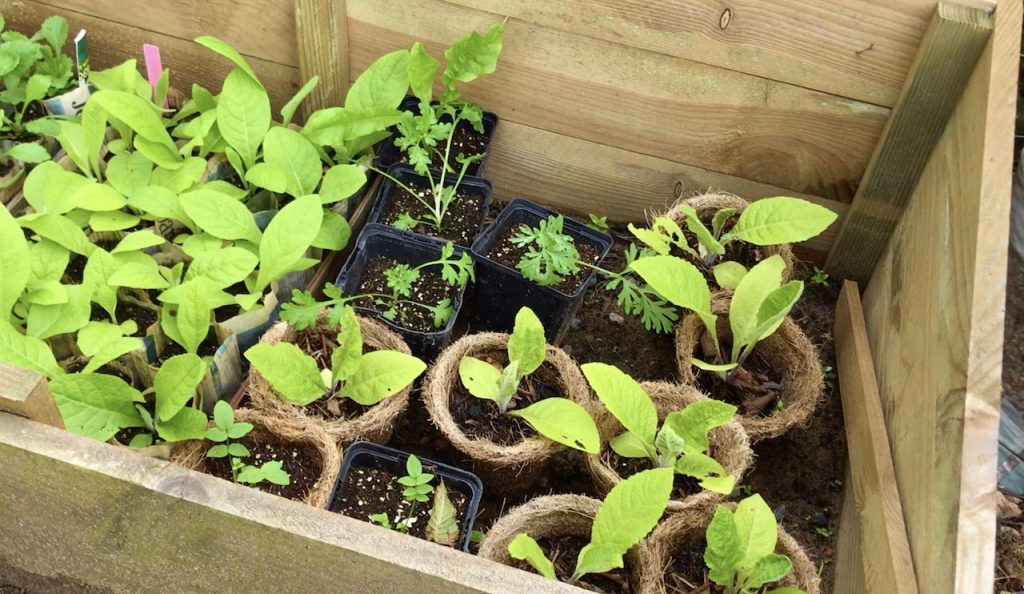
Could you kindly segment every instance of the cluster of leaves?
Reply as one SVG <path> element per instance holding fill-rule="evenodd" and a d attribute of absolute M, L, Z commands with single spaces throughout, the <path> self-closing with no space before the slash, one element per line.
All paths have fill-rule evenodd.
<path fill-rule="evenodd" d="M 290 476 L 283 468 L 283 462 L 279 460 L 267 461 L 258 466 L 248 464 L 244 461 L 251 455 L 250 449 L 237 441 L 248 435 L 254 428 L 252 424 L 236 421 L 231 406 L 225 401 L 218 401 L 214 408 L 214 426 L 207 430 L 205 436 L 212 444 L 205 455 L 210 459 L 228 458 L 231 467 L 232 477 L 235 482 L 253 485 L 265 482 L 283 486 L 290 484 Z"/>
<path fill-rule="evenodd" d="M 524 224 L 510 237 L 510 242 L 517 247 L 528 248 L 516 266 L 524 277 L 542 286 L 552 286 L 579 272 L 580 266 L 580 254 L 575 246 L 573 237 L 564 232 L 564 217 L 560 215 L 552 215 L 540 221 L 535 228 Z"/>
<path fill-rule="evenodd" d="M 429 502 L 433 493 L 433 502 L 425 533 L 427 540 L 453 547 L 459 536 L 455 507 L 448 495 L 448 490 L 442 479 L 436 488 L 430 483 L 436 478 L 434 474 L 423 471 L 422 462 L 415 455 L 409 455 L 406 461 L 406 475 L 398 477 L 397 481 L 403 488 L 403 498 L 411 505 L 405 517 L 398 513 L 393 523 L 386 512 L 368 515 L 370 521 L 378 524 L 388 529 L 408 533 L 415 517 L 416 504 Z"/>
<path fill-rule="evenodd" d="M 588 412 L 583 407 L 567 398 L 545 398 L 523 408 L 509 411 L 509 406 L 523 379 L 541 367 L 546 357 L 546 345 L 543 325 L 532 310 L 524 307 L 517 313 L 513 333 L 509 336 L 507 350 L 509 362 L 504 368 L 468 355 L 460 361 L 459 374 L 463 386 L 475 397 L 493 401 L 497 406 L 500 413 L 522 418 L 544 437 L 572 448 L 591 453 L 597 453 L 600 441 L 596 425 Z"/>

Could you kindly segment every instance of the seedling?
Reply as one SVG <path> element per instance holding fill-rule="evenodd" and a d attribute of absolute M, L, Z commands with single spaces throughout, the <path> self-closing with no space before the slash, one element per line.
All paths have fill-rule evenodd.
<path fill-rule="evenodd" d="M 707 547 L 704 554 L 705 562 L 709 570 L 708 579 L 725 590 L 725 594 L 753 594 L 762 591 L 769 584 L 781 580 L 790 573 L 792 566 L 790 559 L 784 555 L 775 553 L 778 531 L 776 519 L 772 511 L 758 494 L 739 502 L 734 512 L 724 505 L 719 505 L 706 532 Z M 804 594 L 801 590 L 791 587 L 780 587 L 769 590 L 765 594 Z"/>
<path fill-rule="evenodd" d="M 673 485 L 673 471 L 667 468 L 658 468 L 641 472 L 621 482 L 609 492 L 594 518 L 590 542 L 580 551 L 574 571 L 567 582 L 575 584 L 586 574 L 603 573 L 625 566 L 623 558 L 627 551 L 646 536 L 655 526 L 661 517 L 667 505 Z M 509 554 L 515 559 L 525 561 L 544 577 L 557 580 L 554 564 L 544 553 L 537 541 L 525 533 L 519 533 L 508 545 Z"/>
<path fill-rule="evenodd" d="M 638 259 L 630 267 L 655 290 L 677 306 L 694 312 L 701 320 L 714 345 L 715 352 L 712 361 L 706 362 L 694 357 L 691 362 L 698 368 L 716 373 L 722 381 L 729 381 L 752 353 L 758 342 L 772 335 L 781 325 L 803 292 L 803 282 L 797 281 L 781 284 L 785 263 L 780 256 L 775 255 L 759 263 L 748 271 L 736 262 L 724 262 L 714 269 L 720 285 L 734 289 L 728 314 L 732 335 L 732 347 L 729 353 L 723 352 L 717 330 L 717 316 L 711 310 L 711 292 L 707 281 L 699 270 L 691 263 L 673 256 L 661 255 Z"/>
<path fill-rule="evenodd" d="M 193 399 L 197 389 L 207 370 L 207 362 L 193 354 L 187 353 L 172 357 L 163 363 L 154 376 L 152 389 L 155 393 L 155 417 L 138 402 L 135 406 L 145 425 L 147 432 L 135 436 L 129 444 L 132 447 L 145 447 L 162 442 L 174 442 L 201 438 L 208 434 L 206 413 L 188 405 Z"/>
<path fill-rule="evenodd" d="M 588 214 L 589 222 L 587 226 L 595 230 L 603 233 L 607 233 L 610 227 L 606 216 L 598 216 L 592 213 Z"/>
<path fill-rule="evenodd" d="M 715 400 L 702 400 L 668 414 L 659 431 L 657 407 L 635 380 L 614 366 L 601 363 L 589 363 L 581 366 L 590 385 L 601 401 L 626 430 L 609 441 L 609 445 L 616 454 L 625 458 L 648 458 L 656 468 L 670 468 L 679 474 L 696 478 L 703 488 L 723 494 L 731 493 L 735 479 L 715 460 L 707 454 L 709 447 L 708 432 L 731 421 L 737 407 Z"/>
<path fill-rule="evenodd" d="M 271 385 L 274 391 L 282 400 L 304 407 L 322 398 L 350 398 L 362 406 L 372 406 L 408 387 L 426 368 L 425 363 L 410 355 L 396 351 L 379 350 L 363 354 L 363 343 L 358 320 L 353 308 L 345 306 L 331 313 L 329 320 L 332 327 L 337 327 L 337 345 L 331 353 L 331 368 L 322 370 L 317 361 L 292 343 L 257 344 L 246 351 L 245 356 L 253 366 Z"/>
<path fill-rule="evenodd" d="M 741 241 L 760 246 L 767 246 L 804 241 L 819 234 L 835 221 L 838 215 L 828 209 L 804 200 L 788 197 L 773 197 L 752 202 L 739 215 L 732 228 L 726 232 L 725 225 L 736 213 L 735 208 L 723 208 L 713 215 L 710 229 L 701 221 L 694 207 L 683 204 L 678 207 L 684 216 L 687 229 L 696 239 L 696 245 L 692 245 L 680 226 L 669 217 L 657 217 L 650 228 L 640 228 L 630 225 L 629 230 L 659 255 L 669 255 L 673 247 L 680 249 L 707 267 L 713 266 L 725 253 L 727 246 L 734 241 Z"/>
<path fill-rule="evenodd" d="M 813 275 L 809 279 L 812 284 L 819 285 L 825 287 L 829 287 L 829 274 L 819 268 L 815 265 Z"/>
<path fill-rule="evenodd" d="M 599 447 L 599 435 L 594 421 L 583 407 L 566 398 L 546 398 L 521 409 L 509 411 L 509 406 L 522 381 L 542 365 L 546 356 L 546 346 L 543 325 L 531 309 L 523 307 L 517 314 L 513 332 L 508 341 L 508 365 L 502 368 L 468 355 L 460 361 L 459 374 L 463 385 L 474 397 L 493 401 L 501 413 L 522 418 L 544 437 L 572 448 L 596 454 Z"/>
<path fill-rule="evenodd" d="M 406 475 L 400 477 L 396 480 L 403 488 L 403 499 L 411 505 L 404 518 L 398 512 L 393 523 L 386 512 L 368 515 L 370 521 L 388 529 L 408 533 L 415 518 L 415 511 L 417 504 L 429 502 L 433 493 L 433 502 L 425 532 L 425 536 L 427 540 L 448 546 L 453 546 L 459 536 L 459 528 L 457 523 L 455 507 L 448 495 L 448 489 L 442 479 L 436 488 L 431 484 L 436 475 L 423 472 L 422 463 L 415 455 L 410 455 L 406 461 Z"/>
<path fill-rule="evenodd" d="M 245 460 L 252 454 L 247 447 L 237 441 L 249 434 L 254 428 L 252 424 L 243 422 L 236 422 L 232 408 L 226 401 L 218 401 L 214 408 L 214 418 L 215 426 L 207 429 L 206 439 L 213 443 L 205 455 L 209 458 L 229 458 L 233 480 L 238 483 L 253 485 L 265 482 L 283 486 L 290 484 L 290 476 L 283 468 L 283 463 L 278 460 L 264 462 L 259 466 L 247 464 Z"/>

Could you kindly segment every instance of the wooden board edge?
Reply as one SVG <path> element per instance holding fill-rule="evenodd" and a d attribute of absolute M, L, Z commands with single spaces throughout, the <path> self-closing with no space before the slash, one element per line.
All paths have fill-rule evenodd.
<path fill-rule="evenodd" d="M 294 6 L 300 77 L 304 84 L 314 76 L 319 76 L 319 82 L 302 104 L 301 108 L 303 120 L 316 110 L 343 105 L 349 85 L 349 45 L 348 41 L 346 0 L 294 0 Z"/>

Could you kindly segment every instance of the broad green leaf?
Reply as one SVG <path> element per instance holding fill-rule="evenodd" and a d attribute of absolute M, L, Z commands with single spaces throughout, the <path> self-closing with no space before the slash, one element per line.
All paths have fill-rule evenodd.
<path fill-rule="evenodd" d="M 459 40 L 445 51 L 446 68 L 442 76 L 442 83 L 449 88 L 453 88 L 456 81 L 461 82 L 471 82 L 481 75 L 493 72 L 502 49 L 502 38 L 504 30 L 501 25 L 494 25 L 486 34 L 481 35 L 475 31 Z"/>
<path fill-rule="evenodd" d="M 284 342 L 273 344 L 257 344 L 246 351 L 245 356 L 256 370 L 268 381 L 277 395 L 287 402 L 301 406 L 307 405 L 324 396 L 327 390 L 316 361 L 294 344 Z"/>
<path fill-rule="evenodd" d="M 280 113 L 284 127 L 289 125 L 294 114 L 302 102 L 315 88 L 319 81 L 319 76 L 315 75 L 303 85 L 303 86 L 282 108 Z"/>
<path fill-rule="evenodd" d="M 632 433 L 642 442 L 649 445 L 647 449 L 652 449 L 655 441 L 658 419 L 657 411 L 649 396 L 645 393 L 638 382 L 614 366 L 602 363 L 588 363 L 580 366 L 591 387 L 608 410 L 616 417 L 626 430 Z"/>
<path fill-rule="evenodd" d="M 420 42 L 415 42 L 410 51 L 408 65 L 408 74 L 409 86 L 414 96 L 425 102 L 429 102 L 432 98 L 432 87 L 439 65 L 439 61 L 435 59 L 428 53 Z"/>
<path fill-rule="evenodd" d="M 27 334 L 44 340 L 56 335 L 74 332 L 88 324 L 91 313 L 90 298 L 91 291 L 89 287 L 78 285 L 69 285 L 65 287 L 68 294 L 68 302 L 57 305 L 35 305 L 30 309 L 26 326 Z"/>
<path fill-rule="evenodd" d="M 196 43 L 205 47 L 217 53 L 233 62 L 254 81 L 259 83 L 259 79 L 249 64 L 233 47 L 217 38 L 212 36 L 201 36 L 195 39 Z"/>
<path fill-rule="evenodd" d="M 133 262 L 123 264 L 106 280 L 110 286 L 126 287 L 140 289 L 163 289 L 169 286 L 168 282 L 159 272 L 157 263 L 151 259 L 151 265 L 144 265 Z"/>
<path fill-rule="evenodd" d="M 329 204 L 349 198 L 361 189 L 367 180 L 365 171 L 358 166 L 346 164 L 332 166 L 324 175 L 318 193 L 322 204 Z"/>
<path fill-rule="evenodd" d="M 52 213 L 46 213 L 27 221 L 24 217 L 19 221 L 21 226 L 28 228 L 40 236 L 54 242 L 75 253 L 87 256 L 96 248 L 87 238 L 82 229 L 65 216 Z"/>
<path fill-rule="evenodd" d="M 290 476 L 283 469 L 283 462 L 278 460 L 275 460 L 266 462 L 261 465 L 260 469 L 263 474 L 266 481 L 277 485 L 286 485 L 290 484 Z"/>
<path fill-rule="evenodd" d="M 655 229 L 643 228 L 637 227 L 630 223 L 627 228 L 632 234 L 658 254 L 664 256 L 668 256 L 671 250 L 672 244 L 666 236 Z"/>
<path fill-rule="evenodd" d="M 730 302 L 729 311 L 729 319 L 733 342 L 733 362 L 737 361 L 739 352 L 747 345 L 753 345 L 758 339 L 759 314 L 762 305 L 769 294 L 779 287 L 785 266 L 784 259 L 775 254 L 752 267 L 739 283 Z"/>
<path fill-rule="evenodd" d="M 111 254 L 101 248 L 97 247 L 88 258 L 85 265 L 83 275 L 83 285 L 91 287 L 92 294 L 91 299 L 98 304 L 113 318 L 116 314 L 115 310 L 117 305 L 117 294 L 116 285 L 111 285 L 108 281 L 118 270 L 120 265 Z"/>
<path fill-rule="evenodd" d="M 322 177 L 322 164 L 315 147 L 307 138 L 298 132 L 285 127 L 275 126 L 268 131 L 263 141 L 263 157 L 265 162 L 285 172 L 287 177 L 287 193 L 295 197 L 303 196 L 314 193 Z"/>
<path fill-rule="evenodd" d="M 475 397 L 496 401 L 499 397 L 499 385 L 502 379 L 502 372 L 493 365 L 485 361 L 469 356 L 464 356 L 460 362 L 459 373 L 463 386 Z"/>
<path fill-rule="evenodd" d="M 721 464 L 709 456 L 698 452 L 684 454 L 675 464 L 675 469 L 677 473 L 698 479 L 702 488 L 723 494 L 728 494 L 732 492 L 736 480 L 724 468 Z"/>
<path fill-rule="evenodd" d="M 135 337 L 129 337 L 121 337 L 106 343 L 93 355 L 88 363 L 82 371 L 84 373 L 90 373 L 96 371 L 101 367 L 114 360 L 135 350 L 140 349 L 143 345 L 142 339 Z"/>
<path fill-rule="evenodd" d="M 133 152 L 113 156 L 108 162 L 105 173 L 108 183 L 121 194 L 130 196 L 140 189 L 149 185 L 152 175 L 153 163 L 139 152 Z"/>
<path fill-rule="evenodd" d="M 680 210 L 686 215 L 686 224 L 688 229 L 696 236 L 698 241 L 708 253 L 719 255 L 724 254 L 725 250 L 724 246 L 716 239 L 711 230 L 706 227 L 700 219 L 695 209 L 691 206 L 683 204 L 679 206 Z"/>
<path fill-rule="evenodd" d="M 85 106 L 81 115 L 81 137 L 85 152 L 83 156 L 87 158 L 89 166 L 82 171 L 88 175 L 98 175 L 101 169 L 101 150 L 104 142 L 108 119 L 106 110 L 98 102 L 88 101 Z M 123 143 L 130 132 L 130 128 L 119 119 L 111 123 L 125 129 L 121 134 Z"/>
<path fill-rule="evenodd" d="M 739 366 L 735 363 L 715 364 L 706 362 L 695 357 L 691 357 L 690 361 L 692 365 L 702 370 L 717 373 L 722 373 L 730 371 Z"/>
<path fill-rule="evenodd" d="M 334 146 L 342 145 L 347 141 L 364 137 L 386 129 L 401 120 L 401 112 L 396 109 L 397 102 L 394 106 L 364 109 L 342 108 L 338 107 L 321 109 L 310 116 L 303 130 L 303 134 L 316 144 Z"/>
<path fill-rule="evenodd" d="M 733 261 L 723 261 L 714 267 L 713 270 L 715 281 L 722 289 L 731 290 L 735 290 L 739 283 L 747 273 L 747 269 L 740 263 Z"/>
<path fill-rule="evenodd" d="M 355 110 L 381 108 L 395 108 L 402 100 L 408 87 L 408 74 L 409 52 L 405 49 L 383 55 L 378 58 L 354 81 L 346 96 L 345 108 Z"/>
<path fill-rule="evenodd" d="M 285 170 L 269 163 L 261 162 L 254 165 L 245 172 L 245 181 L 259 188 L 262 188 L 277 193 L 284 193 L 288 190 L 289 184 L 289 175 Z"/>
<path fill-rule="evenodd" d="M 216 427 L 226 432 L 235 422 L 234 412 L 230 404 L 226 401 L 220 399 L 214 406 L 213 416 Z"/>
<path fill-rule="evenodd" d="M 727 221 L 735 214 L 736 210 L 735 208 L 724 208 L 717 211 L 714 215 L 712 221 L 712 231 L 715 237 L 721 237 L 721 233 Z"/>
<path fill-rule="evenodd" d="M 135 95 L 122 91 L 104 90 L 92 94 L 89 99 L 89 103 L 96 103 L 101 107 L 111 116 L 127 124 L 138 135 L 152 142 L 168 146 L 174 151 L 174 144 L 162 122 L 155 107 L 149 102 Z"/>
<path fill-rule="evenodd" d="M 627 431 L 609 440 L 609 445 L 615 453 L 622 457 L 631 458 L 647 458 L 652 457 L 654 453 L 651 449 L 651 444 L 646 443 L 631 432 Z"/>
<path fill-rule="evenodd" d="M 153 445 L 154 438 L 152 434 L 146 433 L 141 433 L 132 437 L 128 444 L 128 447 L 138 449 L 146 448 Z"/>
<path fill-rule="evenodd" d="M 182 250 L 190 257 L 197 258 L 206 253 L 219 251 L 224 244 L 224 241 L 207 233 L 201 232 L 194 235 L 189 236 L 182 242 Z"/>
<path fill-rule="evenodd" d="M 40 339 L 22 334 L 16 330 L 6 321 L 0 320 L 0 362 L 6 363 L 43 374 L 51 379 L 63 373 L 47 343 Z"/>
<path fill-rule="evenodd" d="M 220 192 L 204 189 L 200 189 L 183 194 L 179 197 L 181 204 L 189 218 L 207 233 L 224 240 L 245 240 L 255 244 L 260 244 L 261 235 L 251 212 L 240 201 Z"/>
<path fill-rule="evenodd" d="M 313 247 L 334 251 L 340 251 L 346 247 L 351 237 L 351 230 L 346 219 L 338 213 L 331 211 L 325 211 L 320 229 L 312 244 Z"/>
<path fill-rule="evenodd" d="M 734 238 L 757 245 L 774 245 L 804 241 L 821 233 L 835 221 L 838 215 L 825 207 L 800 199 L 789 197 L 775 197 L 754 201 L 746 207 L 730 232 L 722 236 L 723 243 Z"/>
<path fill-rule="evenodd" d="M 271 109 L 269 97 L 260 83 L 252 76 L 241 70 L 232 70 L 225 79 L 216 110 L 218 129 L 226 141 L 239 155 L 247 167 L 251 167 L 255 162 L 260 145 L 271 124 Z"/>
<path fill-rule="evenodd" d="M 507 547 L 509 554 L 513 559 L 526 561 L 540 574 L 545 577 L 553 580 L 557 580 L 553 564 L 545 555 L 536 541 L 531 537 L 524 533 L 519 533 L 510 542 Z"/>
<path fill-rule="evenodd" d="M 699 313 L 711 314 L 710 291 L 703 275 L 695 266 L 679 258 L 668 256 L 653 256 L 636 260 L 630 266 L 648 285 L 666 299 L 679 307 Z"/>
<path fill-rule="evenodd" d="M 336 339 L 337 345 L 334 349 L 331 356 L 332 372 L 332 383 L 346 380 L 352 376 L 358 368 L 362 356 L 363 344 L 359 322 L 353 308 L 346 306 L 340 309 Z"/>
<path fill-rule="evenodd" d="M 748 568 L 753 567 L 761 558 L 774 553 L 777 541 L 777 524 L 776 519 L 771 509 L 758 494 L 745 499 L 738 504 L 734 514 L 740 554 L 738 563 L 739 567 Z"/>
<path fill-rule="evenodd" d="M 31 265 L 29 244 L 25 239 L 21 228 L 6 208 L 0 208 L 0 256 L 0 324 L 5 324 L 13 307 L 27 286 L 31 272 Z"/>
<path fill-rule="evenodd" d="M 121 327 L 115 324 L 104 322 L 90 322 L 78 332 L 76 339 L 79 348 L 84 356 L 89 357 L 93 357 L 100 352 L 104 345 L 123 337 L 124 333 Z"/>
<path fill-rule="evenodd" d="M 746 587 L 753 588 L 760 588 L 766 584 L 780 580 L 790 572 L 792 565 L 788 557 L 784 555 L 774 553 L 761 558 L 756 564 L 748 576 L 745 582 Z"/>
<path fill-rule="evenodd" d="M 103 212 L 93 212 L 89 218 L 89 226 L 93 231 L 102 232 L 119 231 L 132 228 L 138 225 L 141 221 L 140 217 L 118 210 Z"/>
<path fill-rule="evenodd" d="M 412 384 L 426 369 L 426 364 L 415 357 L 395 351 L 373 351 L 362 356 L 356 370 L 345 383 L 342 389 L 342 395 L 350 398 L 359 404 L 366 406 L 372 405 L 399 392 Z"/>
<path fill-rule="evenodd" d="M 211 281 L 216 288 L 225 288 L 243 281 L 253 272 L 259 261 L 257 256 L 248 250 L 237 247 L 226 247 L 197 254 L 194 258 L 186 273 L 185 278 L 190 279 L 201 276 Z"/>
<path fill-rule="evenodd" d="M 178 196 L 175 192 L 164 187 L 151 185 L 139 190 L 134 194 L 128 197 L 128 205 L 132 208 L 143 212 L 155 219 L 168 219 L 181 222 L 190 228 L 194 228 L 195 224 L 186 212 Z"/>
<path fill-rule="evenodd" d="M 181 346 L 189 353 L 196 353 L 199 346 L 208 335 L 211 323 L 211 309 L 206 298 L 208 281 L 200 277 L 186 282 L 182 284 L 182 299 L 177 309 L 176 316 L 176 326 L 181 339 Z"/>
<path fill-rule="evenodd" d="M 684 452 L 686 444 L 683 438 L 670 423 L 666 422 L 662 426 L 657 435 L 655 442 L 655 446 L 661 457 L 673 460 Z"/>
<path fill-rule="evenodd" d="M 117 246 L 114 247 L 111 253 L 118 253 L 143 250 L 147 248 L 163 245 L 166 240 L 162 237 L 154 233 L 150 230 L 140 230 L 129 234 L 120 240 Z"/>
<path fill-rule="evenodd" d="M 43 239 L 30 245 L 31 276 L 37 280 L 60 280 L 70 260 L 70 252 L 65 248 L 47 239 Z M 4 238 L 0 237 L 1 244 Z"/>
<path fill-rule="evenodd" d="M 24 197 L 37 213 L 47 213 L 64 214 L 73 208 L 70 202 L 70 198 L 80 186 L 89 183 L 89 179 L 79 174 L 67 171 L 55 162 L 49 161 L 40 164 L 32 169 L 25 178 L 23 189 Z"/>
<path fill-rule="evenodd" d="M 600 439 L 596 425 L 590 415 L 582 406 L 565 398 L 545 398 L 527 407 L 509 412 L 510 415 L 522 418 L 543 436 L 551 440 L 575 449 L 594 454 L 600 451 Z"/>
<path fill-rule="evenodd" d="M 174 168 L 156 167 L 152 172 L 149 184 L 168 189 L 175 193 L 179 193 L 189 189 L 200 181 L 208 164 L 205 159 L 193 156 L 185 158 L 180 165 Z M 133 196 L 129 193 L 129 199 Z"/>
<path fill-rule="evenodd" d="M 168 442 L 176 442 L 203 438 L 207 430 L 208 422 L 206 414 L 199 410 L 189 407 L 183 407 L 175 416 L 168 420 L 157 420 L 156 425 L 157 432 L 162 439 Z"/>
<path fill-rule="evenodd" d="M 442 480 L 433 493 L 433 501 L 426 529 L 426 540 L 448 546 L 454 546 L 459 536 L 459 527 L 456 514 L 456 508 L 448 496 L 447 488 Z"/>
<path fill-rule="evenodd" d="M 144 426 L 144 422 L 133 404 L 142 400 L 141 394 L 118 377 L 101 374 L 66 374 L 53 377 L 50 381 L 50 389 L 58 406 L 68 431 L 103 441 L 110 439 L 119 431 L 124 428 Z"/>
<path fill-rule="evenodd" d="M 799 299 L 803 291 L 804 286 L 802 281 L 792 281 L 770 292 L 762 303 L 758 313 L 758 326 L 754 334 L 758 340 L 763 340 L 775 332 Z"/>
<path fill-rule="evenodd" d="M 81 124 L 74 122 L 62 120 L 58 122 L 61 130 L 57 138 L 62 148 L 79 169 L 91 177 L 93 174 L 89 156 L 90 152 L 86 140 Z"/>
<path fill-rule="evenodd" d="M 153 386 L 155 390 L 156 413 L 158 419 L 167 420 L 172 419 L 193 397 L 206 372 L 206 364 L 203 359 L 192 353 L 187 353 L 174 356 L 163 363 L 153 378 Z"/>
<path fill-rule="evenodd" d="M 22 298 L 23 302 L 27 304 L 50 305 L 56 305 L 68 302 L 68 295 L 64 286 L 56 280 L 46 280 L 41 282 L 33 282 L 29 284 L 29 289 Z"/>
<path fill-rule="evenodd" d="M 544 328 L 538 317 L 531 309 L 524 307 L 517 312 L 513 331 L 508 340 L 508 351 L 509 359 L 519 362 L 519 377 L 525 377 L 539 368 L 545 360 L 546 352 L 546 345 Z"/>
<path fill-rule="evenodd" d="M 259 246 L 260 266 L 255 289 L 260 292 L 291 270 L 302 258 L 319 232 L 323 217 L 323 210 L 318 197 L 314 195 L 307 195 L 294 200 L 279 211 L 266 228 Z"/>
<path fill-rule="evenodd" d="M 42 146 L 34 142 L 22 142 L 11 147 L 6 156 L 10 157 L 15 160 L 25 163 L 41 163 L 51 160 L 50 152 Z"/>
<path fill-rule="evenodd" d="M 742 551 L 734 515 L 729 509 L 723 506 L 718 506 L 705 534 L 707 544 L 704 555 L 705 563 L 709 569 L 709 579 L 720 586 L 732 586 L 738 565 L 742 559 Z"/>
<path fill-rule="evenodd" d="M 624 568 L 623 553 L 615 545 L 601 545 L 590 542 L 579 553 L 575 570 L 571 581 L 575 582 L 584 575 L 605 573 L 615 569 Z"/>
<path fill-rule="evenodd" d="M 732 420 L 737 410 L 736 406 L 717 400 L 709 399 L 694 402 L 679 411 L 672 412 L 666 418 L 664 424 L 671 427 L 676 434 L 684 439 L 686 453 L 702 453 L 707 451 L 709 445 L 708 434 L 712 429 L 723 426 Z"/>

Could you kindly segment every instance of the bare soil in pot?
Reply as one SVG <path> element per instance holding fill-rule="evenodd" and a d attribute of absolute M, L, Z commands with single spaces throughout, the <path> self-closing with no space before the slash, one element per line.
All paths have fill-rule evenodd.
<path fill-rule="evenodd" d="M 480 229 L 483 217 L 482 213 L 484 196 L 460 184 L 443 220 L 441 230 L 429 224 L 419 224 L 411 230 L 425 236 L 452 241 L 458 245 L 470 246 Z M 415 219 L 423 221 L 429 219 L 427 208 L 418 200 L 403 188 L 392 184 L 389 196 L 382 197 L 389 202 L 388 212 L 381 219 L 382 223 L 393 226 L 403 213 L 408 213 Z M 415 191 L 420 198 L 428 203 L 433 203 L 434 197 L 428 184 L 424 181 L 415 181 L 409 180 L 404 183 Z M 458 174 L 450 173 L 445 178 L 454 180 Z"/>
<path fill-rule="evenodd" d="M 784 391 L 783 377 L 756 349 L 728 383 L 724 383 L 711 373 L 701 373 L 696 378 L 698 389 L 715 399 L 724 401 L 737 406 L 741 415 L 753 417 L 769 417 L 777 408 L 781 409 L 785 404 L 780 398 Z M 723 340 L 722 347 L 727 350 L 732 346 Z"/>
<path fill-rule="evenodd" d="M 170 340 L 167 340 L 161 353 L 151 365 L 158 368 L 167 360 L 174 356 L 178 355 L 185 354 L 185 349 L 177 343 Z M 206 339 L 198 346 L 197 353 L 199 357 L 211 357 L 216 354 L 218 347 L 216 340 L 211 332 Z"/>
<path fill-rule="evenodd" d="M 434 307 L 446 298 L 455 303 L 460 291 L 457 286 L 450 286 L 443 280 L 439 266 L 430 266 L 420 270 L 419 279 L 412 283 L 411 295 L 408 299 Z M 356 294 L 371 293 L 380 293 L 391 294 L 391 290 L 387 286 L 385 271 L 402 262 L 378 255 L 368 261 L 362 275 Z M 397 305 L 397 315 L 394 322 L 410 330 L 429 333 L 437 331 L 432 313 L 424 307 L 407 303 Z M 382 312 L 387 311 L 386 305 L 380 305 L 370 298 L 363 298 L 352 302 L 353 305 Z"/>
<path fill-rule="evenodd" d="M 521 259 L 529 250 L 529 246 L 523 247 L 515 246 L 510 239 L 519 231 L 518 225 L 503 232 L 488 252 L 487 257 L 513 270 L 518 270 L 517 266 Z M 567 295 L 575 293 L 593 273 L 592 269 L 580 265 L 578 272 L 552 287 Z M 580 256 L 580 261 L 595 264 L 600 258 L 600 252 L 597 247 L 584 241 L 573 242 Z"/>

